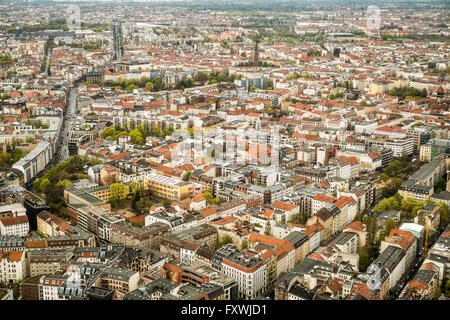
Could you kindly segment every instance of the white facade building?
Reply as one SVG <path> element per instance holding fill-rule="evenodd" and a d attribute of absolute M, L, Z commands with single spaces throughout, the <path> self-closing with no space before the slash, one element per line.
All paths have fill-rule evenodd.
<path fill-rule="evenodd" d="M 0 251 L 0 283 L 6 283 L 11 284 L 17 281 L 23 280 L 27 275 L 26 262 L 25 255 L 26 255 L 24 250 L 20 250 L 14 252 Z"/>
<path fill-rule="evenodd" d="M 1 219 L 0 220 L 0 234 L 3 235 L 13 235 L 21 237 L 25 237 L 29 232 L 30 228 L 29 229 L 29 224 L 28 217 L 25 215 L 26 216 L 12 217 Z"/>
<path fill-rule="evenodd" d="M 265 290 L 267 285 L 266 270 L 266 265 L 262 259 L 257 256 L 246 256 L 241 251 L 240 253 L 235 245 L 229 244 L 216 251 L 212 262 L 212 266 L 226 275 L 232 278 L 237 282 L 239 290 L 239 298 L 247 300 L 255 298 Z"/>

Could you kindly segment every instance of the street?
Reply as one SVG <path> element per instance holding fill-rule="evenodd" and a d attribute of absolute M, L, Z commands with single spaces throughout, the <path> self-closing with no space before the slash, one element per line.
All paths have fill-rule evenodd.
<path fill-rule="evenodd" d="M 61 128 L 60 137 L 58 146 L 53 162 L 52 160 L 52 165 L 55 166 L 60 162 L 69 159 L 68 143 L 68 139 L 70 123 L 74 120 L 74 117 L 76 112 L 78 92 L 78 87 L 74 87 L 70 89 L 68 102 L 66 107 Z"/>
<path fill-rule="evenodd" d="M 38 179 L 44 175 L 46 171 L 56 166 L 59 162 L 65 161 L 69 159 L 68 143 L 68 139 L 70 124 L 73 120 L 74 121 L 77 108 L 78 86 L 76 86 L 69 89 L 69 95 L 68 102 L 64 111 L 63 119 L 60 130 L 59 141 L 56 147 L 56 151 L 51 161 L 47 164 L 45 168 L 26 184 L 26 188 L 31 188 L 34 181 Z"/>

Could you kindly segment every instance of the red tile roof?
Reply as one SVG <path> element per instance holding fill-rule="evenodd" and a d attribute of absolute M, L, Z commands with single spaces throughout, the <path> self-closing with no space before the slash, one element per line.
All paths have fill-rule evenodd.
<path fill-rule="evenodd" d="M 23 216 L 13 217 L 9 217 L 1 219 L 0 220 L 0 221 L 5 227 L 20 224 L 28 224 L 29 221 L 27 216 L 25 215 Z"/>

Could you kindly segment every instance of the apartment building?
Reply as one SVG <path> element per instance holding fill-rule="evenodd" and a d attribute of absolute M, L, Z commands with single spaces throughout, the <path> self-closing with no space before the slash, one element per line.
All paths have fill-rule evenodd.
<path fill-rule="evenodd" d="M 449 154 L 450 152 L 450 140 L 446 139 L 432 139 L 427 142 L 427 143 L 420 146 L 420 161 L 426 162 L 430 162 L 432 160 L 437 156 L 441 155 L 442 154 Z"/>
<path fill-rule="evenodd" d="M 120 269 L 121 268 L 106 267 L 101 275 L 101 287 L 116 291 L 116 290 L 125 293 L 130 292 L 137 289 L 138 285 L 139 277 L 139 273 L 136 271 Z"/>
<path fill-rule="evenodd" d="M 415 260 L 417 253 L 417 238 L 410 232 L 397 229 L 392 229 L 387 237 L 381 242 L 380 247 L 380 252 L 382 252 L 389 246 L 395 246 L 401 248 L 405 253 L 405 269 L 409 268 Z"/>
<path fill-rule="evenodd" d="M 425 268 L 418 271 L 413 278 L 405 287 L 399 296 L 399 300 L 430 300 L 435 297 L 440 284 L 439 279 L 439 273 L 437 268 L 431 263 L 425 265 Z"/>
<path fill-rule="evenodd" d="M 420 201 L 425 201 L 430 198 L 434 191 L 434 186 L 438 179 L 444 176 L 445 172 L 446 172 L 445 159 L 444 155 L 437 156 L 429 162 L 423 165 L 420 169 L 410 176 L 410 178 L 402 184 L 400 188 L 399 193 L 403 198 L 411 198 L 416 199 Z"/>
<path fill-rule="evenodd" d="M 213 252 L 216 248 L 218 237 L 218 233 L 215 227 L 208 224 L 202 224 L 197 226 L 190 229 L 184 231 L 176 235 L 181 239 L 187 241 L 194 241 L 201 244 L 209 247 Z"/>
<path fill-rule="evenodd" d="M 38 230 L 48 236 L 53 236 L 64 235 L 64 231 L 71 226 L 70 224 L 61 218 L 45 210 L 37 215 L 37 230 Z"/>
<path fill-rule="evenodd" d="M 277 262 L 276 267 L 276 275 L 275 279 L 278 278 L 281 273 L 289 271 L 293 269 L 295 262 L 295 249 L 293 245 L 288 241 L 269 236 L 259 234 L 255 233 L 251 233 L 248 238 L 250 244 L 250 248 L 256 251 L 264 253 L 265 250 L 267 249 L 271 250 L 275 254 Z"/>
<path fill-rule="evenodd" d="M 106 166 L 105 164 L 100 170 L 100 179 L 99 181 L 102 186 L 110 185 L 114 183 L 118 183 L 119 181 L 119 169 L 115 167 L 111 166 Z"/>
<path fill-rule="evenodd" d="M 89 231 L 96 235 L 101 239 L 108 241 L 110 241 L 111 237 L 111 231 L 112 225 L 125 221 L 123 217 L 118 214 L 115 214 L 104 208 L 100 207 L 90 206 L 78 208 L 77 213 L 77 225 L 84 230 Z"/>
<path fill-rule="evenodd" d="M 50 162 L 56 150 L 54 142 L 42 141 L 32 151 L 13 165 L 13 168 L 20 170 L 24 175 L 24 183 L 28 183 L 30 181 L 40 173 Z"/>
<path fill-rule="evenodd" d="M 401 157 L 405 156 L 410 155 L 413 153 L 414 149 L 414 140 L 411 138 L 405 138 L 403 139 L 393 139 L 393 141 L 387 141 L 384 143 L 384 147 L 387 148 L 391 149 L 393 152 L 394 157 Z"/>
<path fill-rule="evenodd" d="M 50 275 L 45 275 L 40 278 L 39 293 L 40 300 L 66 300 L 59 296 L 59 289 L 61 285 L 67 282 L 70 276 L 67 274 L 48 274 Z"/>
<path fill-rule="evenodd" d="M 406 255 L 404 250 L 396 246 L 388 245 L 372 264 L 386 269 L 389 273 L 389 289 L 394 288 L 399 282 L 399 281 L 404 274 L 406 269 L 405 264 L 406 259 L 405 256 Z"/>
<path fill-rule="evenodd" d="M 239 299 L 249 300 L 255 298 L 266 289 L 266 266 L 261 258 L 245 252 L 240 252 L 236 246 L 232 244 L 228 244 L 217 250 L 213 258 L 212 267 L 217 270 L 232 278 L 237 282 L 239 290 Z"/>
<path fill-rule="evenodd" d="M 309 251 L 309 240 L 308 236 L 304 233 L 299 231 L 292 231 L 283 239 L 289 242 L 293 245 L 295 250 L 294 261 L 294 265 L 296 264 L 308 255 Z"/>
<path fill-rule="evenodd" d="M 160 278 L 150 283 L 147 283 L 143 286 L 139 287 L 138 289 L 124 295 L 122 300 L 180 300 L 184 301 L 189 300 L 189 301 L 198 300 L 224 300 L 225 296 L 223 288 L 219 285 L 211 283 L 206 283 L 199 285 L 194 285 L 190 283 L 184 283 L 178 284 L 164 278 Z"/>
<path fill-rule="evenodd" d="M 345 253 L 349 253 L 353 254 L 358 253 L 359 249 L 359 235 L 354 232 L 348 231 L 342 233 L 333 240 L 332 243 L 334 245 L 341 251 Z"/>
<path fill-rule="evenodd" d="M 61 262 L 68 259 L 72 256 L 72 250 L 66 249 L 36 249 L 27 251 L 27 264 L 29 269 L 28 272 L 31 277 L 54 273 L 60 270 Z"/>
<path fill-rule="evenodd" d="M 160 238 L 166 235 L 170 234 L 170 226 L 166 224 L 160 223 L 155 223 L 148 226 L 142 228 L 133 226 L 125 221 L 113 224 L 111 228 L 111 234 L 110 243 L 116 243 L 123 244 L 126 246 L 133 246 L 143 248 L 150 248 L 158 250 L 159 248 Z"/>
<path fill-rule="evenodd" d="M 28 218 L 28 216 L 24 215 L 26 216 L 11 217 L 0 219 L 0 234 L 3 235 L 15 235 L 21 237 L 22 237 L 26 236 L 29 232 L 30 228 Z"/>
<path fill-rule="evenodd" d="M 26 261 L 26 250 L 20 250 L 18 251 L 0 251 L 0 283 L 14 284 L 14 282 L 23 280 L 27 276 Z"/>

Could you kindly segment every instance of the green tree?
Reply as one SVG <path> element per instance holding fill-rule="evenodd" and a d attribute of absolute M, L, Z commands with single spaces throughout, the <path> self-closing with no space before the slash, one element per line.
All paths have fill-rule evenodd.
<path fill-rule="evenodd" d="M 188 78 L 184 83 L 184 87 L 187 88 L 192 88 L 194 85 L 194 80 L 192 78 Z"/>
<path fill-rule="evenodd" d="M 379 240 L 380 242 L 384 240 L 385 237 L 389 235 L 391 230 L 396 227 L 396 223 L 394 219 L 391 218 L 387 220 L 385 225 L 383 229 L 380 234 L 380 238 Z"/>
<path fill-rule="evenodd" d="M 111 136 L 113 136 L 115 132 L 115 129 L 112 127 L 107 127 L 102 131 L 101 136 L 105 138 Z"/>
<path fill-rule="evenodd" d="M 184 181 L 189 181 L 189 179 L 192 173 L 193 172 L 189 171 L 185 173 L 182 179 Z"/>
<path fill-rule="evenodd" d="M 393 196 L 395 197 L 391 197 L 381 200 L 374 209 L 374 212 L 377 214 L 382 213 L 383 211 L 391 209 L 396 210 L 400 210 L 401 206 L 401 199 L 398 199 L 400 198 Z"/>
<path fill-rule="evenodd" d="M 411 218 L 415 217 L 417 213 L 418 210 L 422 209 L 422 208 L 425 203 L 411 198 L 407 198 L 409 199 L 402 199 L 401 202 L 401 208 L 403 212 L 403 214 Z"/>
<path fill-rule="evenodd" d="M 245 250 L 249 248 L 249 243 L 247 239 L 244 239 L 241 244 L 240 249 L 241 251 Z"/>
<path fill-rule="evenodd" d="M 24 152 L 20 149 L 13 149 L 11 152 L 12 159 L 13 163 L 17 162 L 18 161 L 25 156 Z"/>
<path fill-rule="evenodd" d="M 438 300 L 442 294 L 442 292 L 440 286 L 441 285 L 438 285 L 434 295 L 433 298 L 433 300 Z"/>
<path fill-rule="evenodd" d="M 135 193 L 139 191 L 143 191 L 144 190 L 144 186 L 143 182 L 137 182 L 134 181 L 130 182 L 129 186 L 131 190 L 131 191 Z"/>
<path fill-rule="evenodd" d="M 448 280 L 446 281 L 445 290 L 445 296 L 448 298 L 450 298 L 450 280 Z"/>
<path fill-rule="evenodd" d="M 442 191 L 446 190 L 446 182 L 444 178 L 442 177 L 440 178 L 439 178 L 434 186 L 435 192 L 436 193 L 440 193 Z"/>
<path fill-rule="evenodd" d="M 152 136 L 156 137 L 160 137 L 161 135 L 161 131 L 158 125 L 156 124 L 155 123 L 152 127 L 152 131 L 151 129 Z"/>
<path fill-rule="evenodd" d="M 9 167 L 11 166 L 13 162 L 13 158 L 11 154 L 7 152 L 5 153 L 1 153 L 0 156 L 0 167 Z"/>
<path fill-rule="evenodd" d="M 128 92 L 132 92 L 134 90 L 140 88 L 136 85 L 134 84 L 130 84 L 132 85 L 127 86 L 125 90 Z"/>
<path fill-rule="evenodd" d="M 210 192 L 205 192 L 200 195 L 202 196 L 206 199 L 207 203 L 211 205 L 215 205 L 219 203 L 221 201 L 218 199 L 214 198 Z"/>
<path fill-rule="evenodd" d="M 384 182 L 388 181 L 389 180 L 389 176 L 385 173 L 381 173 L 380 175 L 380 179 Z"/>
<path fill-rule="evenodd" d="M 145 140 L 143 136 L 142 135 L 141 131 L 138 130 L 138 129 L 134 129 L 130 131 L 130 135 L 129 133 L 132 142 L 139 145 L 143 145 L 145 142 Z"/>
<path fill-rule="evenodd" d="M 368 253 L 367 253 L 363 251 L 359 252 L 359 271 L 361 272 L 365 272 L 370 264 L 369 257 Z"/>
<path fill-rule="evenodd" d="M 274 84 L 272 80 L 270 79 L 269 79 L 264 87 L 264 89 L 269 90 L 273 90 Z"/>
<path fill-rule="evenodd" d="M 233 241 L 232 237 L 226 234 L 227 235 L 224 235 L 218 243 L 217 245 L 217 249 L 218 249 L 225 245 L 229 243 L 233 243 Z"/>
<path fill-rule="evenodd" d="M 114 183 L 110 185 L 110 191 L 111 193 L 110 200 L 116 202 L 114 201 L 119 201 L 125 199 L 126 197 L 126 187 L 124 184 L 120 183 Z"/>
<path fill-rule="evenodd" d="M 47 63 L 47 60 L 46 56 L 44 56 L 40 67 L 40 72 L 43 73 L 45 71 Z"/>
<path fill-rule="evenodd" d="M 42 180 L 40 184 L 40 190 L 45 193 L 46 193 L 50 190 L 51 186 L 51 183 L 49 179 L 46 178 Z"/>
<path fill-rule="evenodd" d="M 140 200 L 140 195 L 139 190 L 137 190 L 134 196 L 131 204 L 132 208 L 132 210 L 136 213 L 138 211 L 137 208 L 137 204 Z"/>
<path fill-rule="evenodd" d="M 174 130 L 172 125 L 167 125 L 169 126 L 165 126 L 163 130 L 162 135 L 164 137 L 168 136 L 172 136 Z"/>
<path fill-rule="evenodd" d="M 390 176 L 394 176 L 396 175 L 404 169 L 405 165 L 400 160 L 396 159 L 388 163 L 387 167 L 385 169 L 385 173 Z"/>
<path fill-rule="evenodd" d="M 405 87 L 395 87 L 388 91 L 388 95 L 396 96 L 400 99 L 398 100 L 403 100 L 411 98 L 424 98 L 428 96 L 428 93 L 426 89 L 421 90 L 419 89 L 414 88 L 414 87 L 407 86 Z"/>
<path fill-rule="evenodd" d="M 376 236 L 375 219 L 374 217 L 366 215 L 363 219 L 363 223 L 366 225 L 366 229 L 368 236 L 368 244 L 373 245 L 375 241 Z"/>
<path fill-rule="evenodd" d="M 440 209 L 440 227 L 445 227 L 448 225 L 449 221 L 449 209 L 447 205 L 441 202 L 436 205 L 439 205 Z"/>
<path fill-rule="evenodd" d="M 193 128 L 189 128 L 187 129 L 189 133 L 191 138 L 193 138 L 195 133 L 194 134 L 194 129 Z"/>
<path fill-rule="evenodd" d="M 303 225 L 306 224 L 306 223 L 309 218 L 309 216 L 308 212 L 304 211 L 306 212 L 301 212 L 297 214 L 292 215 L 291 218 L 290 222 Z"/>
<path fill-rule="evenodd" d="M 38 179 L 34 181 L 33 184 L 33 189 L 37 191 L 38 193 L 40 190 L 40 185 L 41 181 L 42 180 Z"/>
<path fill-rule="evenodd" d="M 71 181 L 67 179 L 63 179 L 65 180 L 62 180 L 58 182 L 58 186 L 60 186 L 64 189 L 68 189 L 72 187 L 73 185 Z"/>

